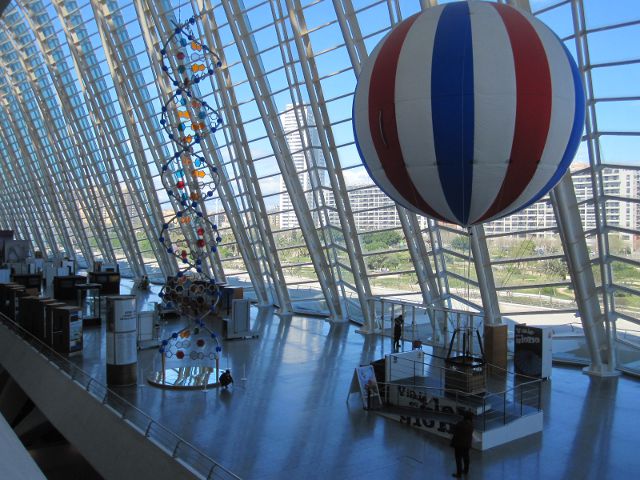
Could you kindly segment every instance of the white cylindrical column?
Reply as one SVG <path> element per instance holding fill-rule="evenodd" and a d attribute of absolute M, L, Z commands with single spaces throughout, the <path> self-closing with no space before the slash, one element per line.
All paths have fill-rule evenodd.
<path fill-rule="evenodd" d="M 107 343 L 106 347 L 107 361 L 107 385 L 112 386 L 136 385 L 137 381 L 137 320 L 136 297 L 129 295 L 106 297 L 107 307 Z"/>

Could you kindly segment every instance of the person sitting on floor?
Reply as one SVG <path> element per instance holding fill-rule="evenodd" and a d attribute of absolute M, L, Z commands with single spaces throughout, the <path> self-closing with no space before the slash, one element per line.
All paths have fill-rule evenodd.
<path fill-rule="evenodd" d="M 233 379 L 232 377 L 229 369 L 228 369 L 220 375 L 219 380 L 220 383 L 222 387 L 226 389 L 229 385 L 233 383 Z"/>

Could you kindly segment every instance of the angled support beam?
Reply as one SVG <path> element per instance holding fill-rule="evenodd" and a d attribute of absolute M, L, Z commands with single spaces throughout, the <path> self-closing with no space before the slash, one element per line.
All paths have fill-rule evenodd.
<path fill-rule="evenodd" d="M 312 112 L 328 174 L 329 181 L 334 195 L 335 205 L 352 271 L 359 303 L 365 325 L 369 331 L 374 327 L 375 319 L 370 300 L 371 290 L 353 215 L 347 194 L 347 190 L 332 130 L 324 125 L 330 125 L 330 120 L 323 92 L 320 87 L 318 70 L 314 56 L 310 38 L 307 32 L 307 27 L 302 6 L 299 0 L 287 0 L 288 13 L 292 27 L 294 40 Z M 343 297 L 347 297 L 343 289 Z"/>
<path fill-rule="evenodd" d="M 438 280 L 429 262 L 427 251 L 422 235 L 418 218 L 415 214 L 396 204 L 396 209 L 403 231 L 418 280 L 424 304 L 429 305 L 442 305 L 444 292 L 440 287 Z M 368 55 L 356 17 L 351 0 L 332 0 L 340 28 L 342 32 L 352 65 L 357 77 L 360 73 L 362 62 L 367 59 Z M 438 228 L 436 222 L 429 222 L 428 227 L 432 242 L 440 237 L 433 232 Z M 370 321 L 366 328 L 370 331 L 375 331 L 374 321 Z"/>
<path fill-rule="evenodd" d="M 223 67 L 216 72 L 216 81 L 219 88 L 219 102 L 225 115 L 228 134 L 235 150 L 239 176 L 242 181 L 249 196 L 250 209 L 248 222 L 254 222 L 257 228 L 265 261 L 271 278 L 280 315 L 291 315 L 293 311 L 279 255 L 273 235 L 256 170 L 253 163 L 247 135 L 243 125 L 242 115 L 238 103 L 229 69 Z M 214 15 L 207 15 L 203 18 L 204 28 L 204 33 L 208 43 L 213 46 L 220 57 L 223 65 L 227 65 L 223 45 Z M 212 11 L 212 6 L 210 0 L 204 0 L 205 10 Z"/>
<path fill-rule="evenodd" d="M 565 252 L 584 331 L 591 358 L 591 364 L 584 372 L 596 376 L 614 376 L 620 374 L 616 369 L 614 348 L 611 335 L 609 319 L 602 312 L 589 257 L 584 231 L 577 203 L 574 186 L 570 173 L 567 173 L 556 187 L 551 191 L 550 196 Z M 526 11 L 531 12 L 529 0 L 511 0 L 510 3 Z M 580 42 L 577 42 L 578 60 L 584 81 L 585 64 Z M 578 34 L 580 30 L 576 14 L 577 0 L 572 0 L 574 16 L 574 31 Z M 598 163 L 594 156 L 592 145 L 589 141 L 589 154 L 592 167 Z M 589 109 L 587 112 L 587 133 L 589 138 L 591 126 Z M 607 250 L 599 252 L 600 256 L 608 254 Z M 588 99 L 593 90 L 588 88 L 587 93 Z"/>
<path fill-rule="evenodd" d="M 484 314 L 484 325 L 495 325 L 502 324 L 499 304 L 492 270 L 490 257 L 488 251 L 484 229 L 482 225 L 477 225 L 469 228 L 469 242 L 472 253 L 481 296 Z"/>
<path fill-rule="evenodd" d="M 319 282 L 329 310 L 330 319 L 334 321 L 345 321 L 346 319 L 340 300 L 336 283 L 331 271 L 321 243 L 301 184 L 285 136 L 271 92 L 265 76 L 265 70 L 256 50 L 255 42 L 251 33 L 242 3 L 237 0 L 222 3 L 233 35 L 239 50 L 242 62 L 266 130 L 286 187 L 289 194 Z"/>

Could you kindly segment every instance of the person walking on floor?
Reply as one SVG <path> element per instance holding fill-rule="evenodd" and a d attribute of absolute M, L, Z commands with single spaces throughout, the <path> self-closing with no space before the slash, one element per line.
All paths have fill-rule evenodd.
<path fill-rule="evenodd" d="M 474 429 L 473 424 L 473 416 L 471 412 L 465 411 L 461 420 L 453 427 L 453 436 L 451 441 L 451 445 L 455 450 L 456 472 L 451 476 L 459 478 L 463 474 L 468 474 L 470 461 L 469 457 L 469 453 L 472 443 L 472 438 Z"/>
<path fill-rule="evenodd" d="M 403 318 L 402 314 L 395 318 L 394 323 L 394 338 L 393 347 L 394 351 L 399 351 L 400 347 L 400 343 L 402 332 Z"/>

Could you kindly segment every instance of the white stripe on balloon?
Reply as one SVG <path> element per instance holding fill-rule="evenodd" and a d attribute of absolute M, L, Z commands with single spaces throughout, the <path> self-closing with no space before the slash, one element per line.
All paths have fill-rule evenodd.
<path fill-rule="evenodd" d="M 564 153 L 571 133 L 575 112 L 575 89 L 570 65 L 564 50 L 555 35 L 540 21 L 525 13 L 521 12 L 526 15 L 536 31 L 544 46 L 550 68 L 552 93 L 552 105 L 549 132 L 539 165 L 532 179 L 519 197 L 509 206 L 508 211 L 513 212 L 521 208 L 533 198 L 547 183 L 553 176 Z"/>
<path fill-rule="evenodd" d="M 369 125 L 369 96 L 371 76 L 375 62 L 379 53 L 389 34 L 375 47 L 367 62 L 363 62 L 363 67 L 360 73 L 354 103 L 354 114 L 357 139 L 362 154 L 366 160 L 366 165 L 372 177 L 378 186 L 383 191 L 395 201 L 405 207 L 419 213 L 413 206 L 408 203 L 392 184 L 387 177 L 383 169 L 373 142 Z"/>
<path fill-rule="evenodd" d="M 408 33 L 400 53 L 396 79 L 395 97 L 398 132 L 404 160 L 409 175 L 418 192 L 428 192 L 428 197 L 423 194 L 423 198 L 429 198 L 428 204 L 437 212 L 452 221 L 456 221 L 447 201 L 440 181 L 435 153 L 431 104 L 431 73 L 432 55 L 437 24 L 444 6 L 430 8 L 429 15 L 421 15 L 415 22 Z"/>
<path fill-rule="evenodd" d="M 495 8 L 489 4 L 478 2 L 469 2 L 472 34 L 474 75 L 474 149 L 473 182 L 469 223 L 475 223 L 491 207 L 503 183 L 509 163 L 515 127 L 516 107 L 516 80 L 513 53 L 506 28 L 501 17 Z"/>

